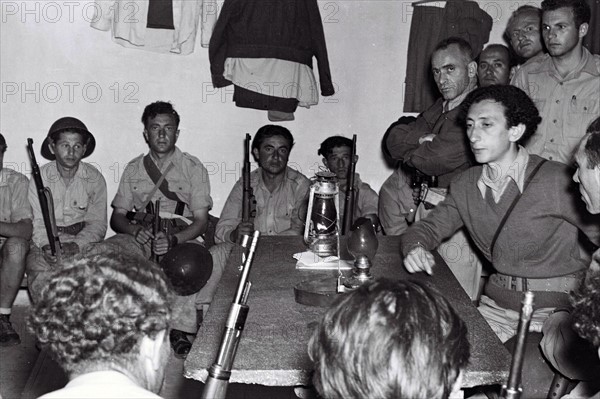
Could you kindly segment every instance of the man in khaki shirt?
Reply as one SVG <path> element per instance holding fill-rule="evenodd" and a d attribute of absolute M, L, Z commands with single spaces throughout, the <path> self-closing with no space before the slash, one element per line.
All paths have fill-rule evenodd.
<path fill-rule="evenodd" d="M 58 258 L 51 253 L 37 190 L 33 178 L 29 184 L 29 201 L 33 210 L 33 241 L 27 260 L 28 287 L 34 303 L 38 301 L 42 290 L 46 285 L 52 273 L 61 267 L 69 258 L 84 251 L 89 244 L 102 241 L 107 230 L 106 195 L 106 182 L 100 171 L 90 164 L 81 161 L 92 153 L 95 147 L 95 140 L 93 135 L 81 121 L 72 117 L 63 117 L 56 121 L 51 127 L 41 149 L 42 156 L 52 161 L 40 167 L 43 185 L 49 189 L 52 194 L 57 230 L 62 246 L 62 258 Z"/>
<path fill-rule="evenodd" d="M 12 169 L 3 168 L 3 161 L 7 146 L 4 136 L 0 133 L 0 346 L 7 346 L 19 344 L 21 339 L 10 323 L 10 317 L 13 303 L 16 296 L 25 271 L 25 262 L 29 247 L 29 242 L 32 232 L 32 213 L 27 194 L 28 186 L 28 178 Z"/>

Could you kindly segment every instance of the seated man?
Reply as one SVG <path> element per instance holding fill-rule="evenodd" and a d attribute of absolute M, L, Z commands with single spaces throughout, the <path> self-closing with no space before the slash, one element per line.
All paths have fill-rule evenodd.
<path fill-rule="evenodd" d="M 251 236 L 256 229 L 263 235 L 303 235 L 310 187 L 310 180 L 299 172 L 287 166 L 290 153 L 294 143 L 292 134 L 284 127 L 276 125 L 265 125 L 258 130 L 252 142 L 252 153 L 260 168 L 251 172 L 250 182 L 256 202 L 256 214 L 253 221 L 247 222 L 242 221 L 243 182 L 240 178 L 235 184 L 227 199 L 216 227 L 215 236 L 215 241 L 219 243 L 237 243 L 239 238 L 243 235 Z"/>
<path fill-rule="evenodd" d="M 485 47 L 479 56 L 478 69 L 478 81 L 480 87 L 485 87 L 493 85 L 508 85 L 515 72 L 511 69 L 512 63 L 509 50 L 506 46 L 499 44 L 491 44 Z"/>
<path fill-rule="evenodd" d="M 29 250 L 29 242 L 32 232 L 32 213 L 28 198 L 28 178 L 12 169 L 3 168 L 3 161 L 7 146 L 4 136 L 0 133 L 0 285 L 0 346 L 8 346 L 20 344 L 20 337 L 11 324 L 10 319 L 13 304 L 19 289 L 25 270 L 26 257 Z"/>
<path fill-rule="evenodd" d="M 351 139 L 340 136 L 332 136 L 322 142 L 317 154 L 323 156 L 322 162 L 331 172 L 335 173 L 339 183 L 340 213 L 340 220 L 343 220 L 345 213 L 345 200 L 349 176 L 352 160 L 352 147 L 353 143 Z M 379 228 L 378 208 L 378 195 L 369 185 L 361 180 L 359 175 L 355 172 L 354 181 L 354 211 L 351 219 L 352 221 L 351 226 L 358 217 L 365 217 L 370 218 L 376 228 Z"/>
<path fill-rule="evenodd" d="M 140 155 L 129 162 L 123 172 L 117 193 L 112 203 L 111 227 L 119 234 L 108 239 L 109 242 L 118 244 L 147 257 L 154 255 L 160 258 L 181 243 L 190 242 L 200 244 L 196 239 L 207 230 L 208 213 L 212 205 L 208 172 L 197 158 L 180 150 L 176 145 L 179 135 L 180 116 L 169 102 L 158 101 L 145 107 L 141 120 L 144 126 L 143 135 L 149 147 L 149 154 Z M 170 333 L 171 343 L 177 357 L 185 357 L 191 348 L 188 336 L 196 333 L 203 312 L 207 310 L 215 292 L 225 264 L 227 252 L 215 245 L 209 249 L 213 258 L 213 272 L 205 286 L 195 294 L 174 296 L 172 329 Z M 153 220 L 155 212 L 159 212 L 165 223 L 165 228 L 153 234 Z M 147 213 L 148 205 L 161 198 L 160 208 Z"/>
<path fill-rule="evenodd" d="M 381 225 L 386 235 L 400 235 L 407 229 L 408 225 L 407 219 L 410 219 L 416 210 L 416 205 L 410 206 L 413 196 L 413 191 L 407 173 L 402 170 L 402 166 L 398 166 L 382 185 L 379 194 L 378 213 Z"/>
<path fill-rule="evenodd" d="M 33 301 L 37 302 L 42 289 L 47 285 L 48 278 L 55 270 L 60 269 L 63 262 L 76 254 L 84 251 L 88 245 L 103 240 L 107 229 L 107 219 L 106 214 L 107 200 L 106 182 L 100 171 L 90 164 L 80 161 L 92 153 L 96 144 L 94 136 L 80 120 L 72 117 L 63 117 L 52 124 L 41 148 L 41 153 L 43 157 L 52 161 L 40 167 L 40 171 L 43 184 L 52 193 L 54 209 L 49 210 L 54 213 L 59 237 L 62 244 L 62 258 L 52 255 L 36 186 L 33 178 L 29 184 L 29 201 L 33 211 L 33 242 L 27 260 L 28 287 Z"/>
<path fill-rule="evenodd" d="M 594 253 L 586 281 L 579 289 L 579 295 L 574 299 L 575 309 L 568 307 L 558 309 L 550 315 L 548 322 L 544 326 L 544 337 L 541 342 L 541 347 L 546 357 L 558 371 L 570 379 L 583 381 L 570 393 L 573 395 L 590 396 L 600 389 L 600 385 L 597 378 L 600 373 L 600 362 L 596 357 L 595 351 L 600 345 L 600 313 L 598 307 L 598 302 L 594 305 L 593 300 L 597 301 L 600 290 L 600 249 Z M 596 118 L 588 128 L 577 149 L 575 156 L 577 169 L 572 179 L 579 184 L 579 191 L 588 211 L 592 214 L 600 214 L 600 118 Z M 581 336 L 589 341 L 589 343 L 577 337 L 575 330 L 579 331 Z M 571 326 L 574 321 L 575 331 Z"/>
<path fill-rule="evenodd" d="M 87 254 L 66 265 L 50 279 L 30 317 L 30 327 L 38 342 L 63 369 L 68 374 L 69 382 L 64 388 L 42 396 L 42 398 L 156 398 L 163 382 L 169 354 L 167 339 L 171 311 L 169 303 L 170 290 L 164 275 L 157 265 L 133 254 L 129 254 L 104 244 L 99 244 L 105 248 L 96 255 Z"/>
<path fill-rule="evenodd" d="M 470 350 L 466 326 L 443 296 L 435 290 L 419 282 L 382 279 L 362 286 L 350 293 L 340 297 L 324 315 L 309 341 L 309 355 L 315 366 L 313 383 L 322 398 L 360 399 L 365 398 L 438 398 L 461 397 L 462 373 L 469 362 Z"/>
<path fill-rule="evenodd" d="M 472 240 L 495 269 L 486 286 L 479 310 L 503 343 L 515 335 L 523 290 L 535 291 L 536 296 L 533 329 L 539 331 L 551 310 L 568 303 L 568 291 L 577 287 L 586 268 L 583 251 L 578 240 L 578 228 L 596 242 L 600 236 L 597 225 L 577 207 L 568 191 L 572 186 L 562 164 L 543 160 L 540 156 L 530 155 L 518 144 L 534 133 L 540 119 L 538 111 L 530 98 L 521 90 L 513 86 L 492 86 L 476 90 L 465 100 L 467 135 L 476 160 L 482 164 L 462 173 L 451 185 L 449 195 L 424 219 L 411 226 L 401 238 L 401 250 L 405 257 L 404 264 L 409 272 L 425 271 L 430 274 L 434 272 L 434 261 L 430 251 L 438 246 L 440 241 L 465 225 Z"/>

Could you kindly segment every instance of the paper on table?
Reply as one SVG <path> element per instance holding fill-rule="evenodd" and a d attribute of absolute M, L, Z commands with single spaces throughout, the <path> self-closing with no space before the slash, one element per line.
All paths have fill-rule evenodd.
<path fill-rule="evenodd" d="M 306 251 L 301 253 L 297 253 L 293 255 L 294 259 L 298 260 L 296 267 L 298 269 L 327 270 L 337 270 L 339 265 L 339 270 L 351 270 L 353 266 L 351 261 L 341 260 L 336 256 L 321 257 L 310 251 Z"/>

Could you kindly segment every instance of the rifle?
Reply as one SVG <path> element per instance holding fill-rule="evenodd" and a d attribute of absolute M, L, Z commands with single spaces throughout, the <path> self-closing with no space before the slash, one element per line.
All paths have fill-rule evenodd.
<path fill-rule="evenodd" d="M 218 352 L 215 361 L 208 370 L 208 376 L 201 397 L 203 399 L 225 399 L 231 373 L 231 370 L 249 309 L 247 301 L 251 284 L 248 280 L 248 278 L 254 254 L 260 233 L 259 231 L 255 231 L 244 263 L 242 267 L 235 295 L 226 322 Z"/>
<path fill-rule="evenodd" d="M 524 295 L 517 332 L 517 340 L 513 352 L 513 356 L 508 380 L 506 385 L 503 385 L 500 397 L 507 399 L 519 399 L 522 393 L 521 380 L 521 374 L 523 363 L 525 356 L 525 346 L 531 319 L 533 312 L 533 303 L 534 295 L 532 291 L 527 291 Z"/>
<path fill-rule="evenodd" d="M 62 248 L 58 234 L 55 217 L 53 199 L 51 191 L 43 184 L 39 166 L 38 166 L 33 148 L 33 140 L 30 138 L 27 139 L 27 147 L 32 166 L 32 176 L 36 187 L 44 222 L 46 232 L 52 255 L 55 256 L 60 257 Z"/>
<path fill-rule="evenodd" d="M 342 235 L 346 235 L 350 229 L 353 221 L 354 210 L 355 206 L 355 197 L 354 184 L 355 180 L 356 160 L 356 138 L 357 140 L 356 133 L 353 137 L 351 161 L 351 165 L 348 171 L 348 174 L 344 207 L 344 217 L 342 223 Z"/>
<path fill-rule="evenodd" d="M 243 222 L 249 222 L 253 219 L 254 215 L 255 198 L 254 197 L 250 179 L 250 160 L 249 156 L 250 148 L 250 142 L 251 138 L 250 134 L 246 133 L 244 144 L 244 159 L 242 171 L 243 187 L 242 221 Z M 243 247 L 247 248 L 250 237 L 245 235 L 238 239 Z"/>
<path fill-rule="evenodd" d="M 153 230 L 152 232 L 155 240 L 157 235 L 161 228 L 160 207 L 160 199 L 155 200 L 154 211 Z M 157 263 L 158 263 L 158 255 L 154 252 L 153 248 L 151 251 L 152 253 L 151 260 L 152 260 Z"/>

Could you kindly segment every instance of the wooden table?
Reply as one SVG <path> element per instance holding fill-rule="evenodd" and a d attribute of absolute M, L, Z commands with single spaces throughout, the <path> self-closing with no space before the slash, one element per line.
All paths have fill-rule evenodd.
<path fill-rule="evenodd" d="M 309 385 L 312 366 L 307 353 L 307 343 L 315 326 L 326 309 L 302 305 L 295 302 L 293 286 L 302 281 L 324 276 L 323 272 L 296 270 L 292 254 L 307 250 L 301 237 L 261 236 L 250 274 L 251 288 L 248 303 L 250 310 L 236 356 L 230 382 L 274 386 L 286 386 Z M 443 260 L 436 254 L 436 265 L 433 276 L 428 276 L 423 273 L 409 275 L 402 266 L 398 246 L 398 237 L 381 237 L 372 272 L 374 276 L 401 279 L 409 278 L 429 282 L 442 292 L 468 326 L 471 349 L 471 358 L 463 383 L 463 387 L 501 383 L 507 379 L 510 362 L 510 355 L 473 305 Z M 205 382 L 207 376 L 207 369 L 214 361 L 227 315 L 237 285 L 240 253 L 235 250 L 230 257 L 215 297 L 184 365 L 184 376 Z"/>

